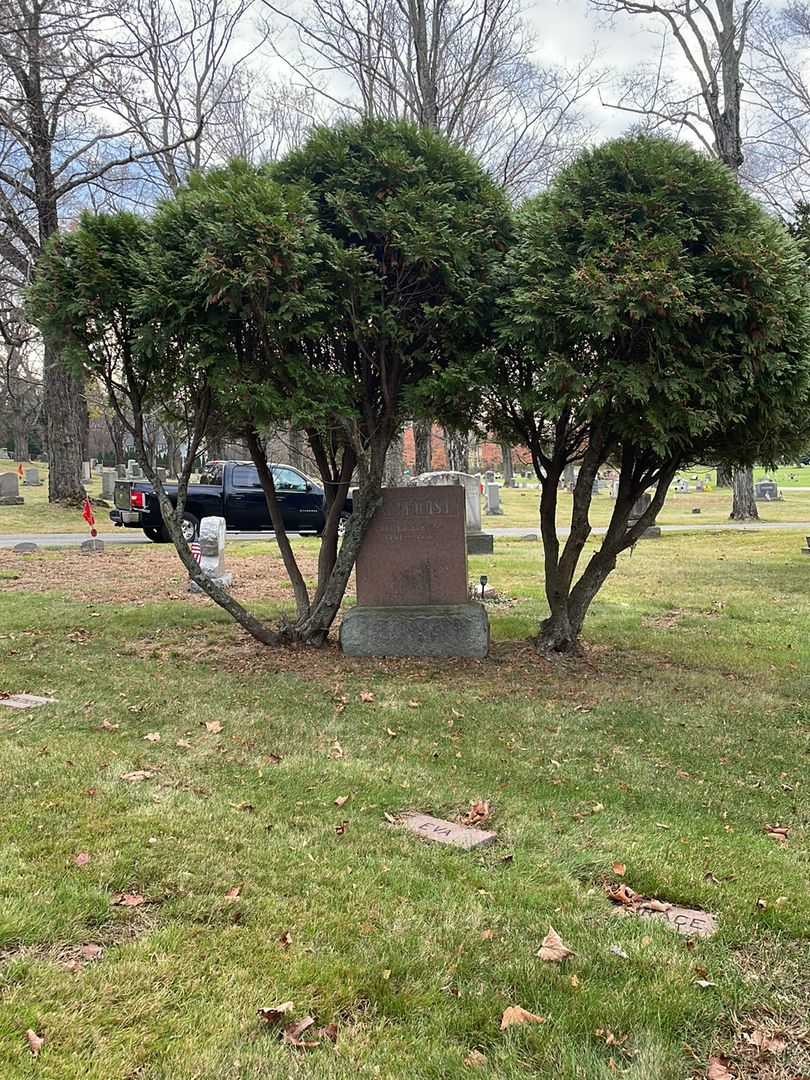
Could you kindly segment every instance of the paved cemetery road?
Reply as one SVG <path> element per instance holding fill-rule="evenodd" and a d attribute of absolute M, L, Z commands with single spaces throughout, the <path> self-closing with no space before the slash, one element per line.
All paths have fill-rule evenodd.
<path fill-rule="evenodd" d="M 660 526 L 663 532 L 668 533 L 692 531 L 703 531 L 707 532 L 730 531 L 755 532 L 765 530 L 777 530 L 801 532 L 810 529 L 810 522 L 762 522 L 746 524 L 736 523 L 688 523 Z M 10 548 L 22 542 L 32 542 L 44 547 L 76 546 L 89 537 L 88 532 L 71 533 L 32 533 L 0 534 L 0 548 Z M 110 544 L 151 544 L 149 540 L 137 530 L 119 530 L 99 532 L 99 538 Z M 512 527 L 506 528 L 490 527 L 485 524 L 485 531 L 491 533 L 497 538 L 538 538 L 538 533 L 527 527 Z M 227 535 L 231 541 L 267 541 L 273 539 L 273 534 L 268 532 L 245 532 L 229 531 Z M 606 531 L 606 527 L 593 527 L 592 535 L 603 535 Z M 566 528 L 561 528 L 558 533 L 564 537 L 570 531 Z"/>

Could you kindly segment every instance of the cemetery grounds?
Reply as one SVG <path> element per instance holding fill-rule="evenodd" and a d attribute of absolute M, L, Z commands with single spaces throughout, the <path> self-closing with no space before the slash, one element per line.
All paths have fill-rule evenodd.
<path fill-rule="evenodd" d="M 486 573 L 504 601 L 490 606 L 494 653 L 486 662 L 346 660 L 335 649 L 270 651 L 247 639 L 207 599 L 189 596 L 172 548 L 109 546 L 102 556 L 82 557 L 75 547 L 22 556 L 0 550 L 0 690 L 52 695 L 55 703 L 25 712 L 1 707 L 0 1077 L 159 1080 L 537 1077 L 571 1080 L 681 1080 L 706 1076 L 792 1080 L 810 1075 L 810 803 L 810 563 L 795 532 L 667 534 L 628 553 L 592 608 L 582 659 L 552 664 L 537 658 L 525 641 L 544 612 L 537 545 L 497 538 L 495 555 L 470 559 L 470 578 Z M 274 544 L 228 542 L 226 558 L 237 596 L 269 619 L 291 603 Z M 682 937 L 661 921 L 620 916 L 604 887 L 615 885 L 715 913 L 719 931 L 710 939 Z M 473 853 L 422 842 L 397 826 L 398 814 L 413 809 L 461 820 L 473 804 L 498 841 Z M 551 926 L 575 955 L 554 963 L 537 955 Z M 291 1042 L 282 1026 L 312 1016 L 315 1023 Z M 312 575 L 318 542 L 297 540 Z M 533 1018 L 500 1028 L 511 1005 Z M 277 1024 L 257 1011 L 290 1004 Z"/>

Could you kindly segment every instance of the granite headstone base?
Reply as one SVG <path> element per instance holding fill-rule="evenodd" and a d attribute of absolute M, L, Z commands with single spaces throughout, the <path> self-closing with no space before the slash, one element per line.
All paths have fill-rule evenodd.
<path fill-rule="evenodd" d="M 0 506 L 13 506 L 24 505 L 24 498 L 20 496 L 0 496 Z"/>
<path fill-rule="evenodd" d="M 226 573 L 217 576 L 211 575 L 207 575 L 217 585 L 224 589 L 228 589 L 231 585 L 233 581 L 233 577 L 232 573 Z M 196 582 L 193 579 L 189 579 L 188 583 L 187 592 L 206 595 L 204 589 Z"/>
<path fill-rule="evenodd" d="M 489 650 L 489 625 L 486 609 L 475 601 L 463 604 L 385 607 L 355 606 L 344 615 L 340 630 L 340 646 L 345 654 L 354 656 L 453 657 L 484 658 Z"/>
<path fill-rule="evenodd" d="M 466 541 L 467 553 L 471 555 L 493 554 L 494 550 L 494 539 L 493 534 L 482 533 L 467 533 Z"/>

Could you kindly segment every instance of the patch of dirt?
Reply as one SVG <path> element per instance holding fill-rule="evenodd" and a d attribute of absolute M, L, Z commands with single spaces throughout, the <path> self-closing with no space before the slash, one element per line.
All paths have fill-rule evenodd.
<path fill-rule="evenodd" d="M 104 552 L 96 555 L 82 555 L 77 548 L 43 551 L 23 556 L 6 549 L 0 550 L 0 593 L 21 591 L 37 593 L 56 592 L 85 603 L 143 604 L 150 602 L 181 599 L 190 603 L 207 604 L 207 597 L 186 592 L 188 577 L 172 546 L 129 547 L 109 545 Z M 233 595 L 240 600 L 264 599 L 293 605 L 293 594 L 278 552 L 263 555 L 226 556 L 226 569 L 234 574 Z M 305 580 L 314 580 L 317 575 L 317 559 L 299 551 L 298 558 Z M 6 572 L 17 576 L 7 578 Z"/>
<path fill-rule="evenodd" d="M 154 910 L 140 908 L 135 911 L 130 909 L 102 926 L 87 930 L 86 940 L 79 944 L 59 942 L 47 944 L 10 946 L 0 950 L 0 965 L 18 960 L 29 960 L 56 964 L 74 970 L 102 959 L 107 948 L 135 940 L 150 933 L 157 925 L 157 916 Z M 100 952 L 96 951 L 93 946 L 99 947 Z M 89 945 L 92 950 L 85 951 Z"/>

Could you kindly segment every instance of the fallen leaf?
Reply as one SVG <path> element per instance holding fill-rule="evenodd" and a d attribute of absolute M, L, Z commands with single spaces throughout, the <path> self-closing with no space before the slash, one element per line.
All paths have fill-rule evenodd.
<path fill-rule="evenodd" d="M 501 1019 L 500 1029 L 504 1030 L 513 1025 L 527 1023 L 525 1022 L 545 1023 L 545 1018 L 530 1012 L 519 1006 L 510 1006 L 505 1009 Z"/>
<path fill-rule="evenodd" d="M 255 806 L 248 802 L 243 802 L 236 804 L 231 804 L 236 811 L 243 812 L 251 812 L 255 811 Z"/>
<path fill-rule="evenodd" d="M 387 735 L 391 737 L 396 737 L 398 733 L 390 728 L 389 726 L 386 730 Z"/>
<path fill-rule="evenodd" d="M 345 820 L 335 827 L 336 835 L 341 836 L 345 834 L 347 830 L 349 822 Z"/>
<path fill-rule="evenodd" d="M 771 1035 L 761 1028 L 755 1028 L 753 1031 L 745 1036 L 748 1042 L 755 1047 L 762 1053 L 770 1053 L 774 1055 L 781 1054 L 786 1048 L 787 1043 L 785 1039 L 777 1035 Z"/>
<path fill-rule="evenodd" d="M 331 1023 L 329 1024 L 318 1028 L 315 1033 L 319 1038 L 328 1040 L 335 1044 L 337 1040 L 338 1029 L 336 1024 Z"/>
<path fill-rule="evenodd" d="M 488 928 L 482 931 L 481 935 L 481 939 L 486 941 L 493 940 L 495 936 L 493 930 Z"/>
<path fill-rule="evenodd" d="M 471 803 L 469 810 L 462 820 L 465 825 L 475 825 L 484 823 L 491 817 L 491 809 L 489 801 L 480 799 Z"/>
<path fill-rule="evenodd" d="M 179 739 L 175 741 L 175 746 L 181 748 L 191 749 L 191 743 L 187 740 L 183 739 Z"/>
<path fill-rule="evenodd" d="M 778 825 L 771 825 L 767 824 L 765 827 L 765 833 L 782 845 L 787 843 L 790 830 L 786 827 Z"/>
<path fill-rule="evenodd" d="M 100 945 L 93 943 L 89 943 L 82 946 L 81 950 L 82 956 L 85 960 L 92 960 L 100 958 L 103 953 L 103 949 Z"/>
<path fill-rule="evenodd" d="M 147 770 L 138 770 L 123 774 L 122 773 L 121 779 L 127 782 L 134 783 L 139 782 L 153 778 L 156 774 L 154 772 Z"/>
<path fill-rule="evenodd" d="M 143 737 L 145 741 L 156 742 L 161 742 L 161 735 L 157 732 L 150 732 Z"/>
<path fill-rule="evenodd" d="M 74 864 L 78 867 L 86 866 L 90 861 L 90 853 L 82 851 L 76 854 L 73 859 Z"/>
<path fill-rule="evenodd" d="M 315 1024 L 315 1019 L 311 1016 L 307 1016 L 299 1020 L 285 1026 L 283 1032 L 283 1040 L 288 1043 L 299 1048 L 312 1048 L 318 1044 L 301 1040 L 301 1035 Z"/>
<path fill-rule="evenodd" d="M 334 802 L 336 806 L 341 807 L 349 800 L 349 794 L 344 796 L 340 796 L 335 799 Z"/>
<path fill-rule="evenodd" d="M 700 978 L 695 980 L 695 984 L 699 987 L 704 989 L 716 986 L 716 984 L 714 981 L 702 978 Z"/>
<path fill-rule="evenodd" d="M 735 1080 L 732 1072 L 728 1069 L 727 1065 L 729 1064 L 728 1059 L 715 1056 L 709 1059 L 707 1074 L 706 1073 L 707 1080 Z"/>
<path fill-rule="evenodd" d="M 579 986 L 579 979 L 575 974 L 570 976 L 570 985 L 576 990 Z"/>
<path fill-rule="evenodd" d="M 418 708 L 420 707 L 420 703 L 418 701 L 414 700 L 410 700 L 409 702 L 408 700 L 408 707 L 414 709 Z"/>
<path fill-rule="evenodd" d="M 558 934 L 551 926 L 548 932 L 542 943 L 537 955 L 542 961 L 547 962 L 558 963 L 576 954 L 564 944 Z"/>
<path fill-rule="evenodd" d="M 225 894 L 225 899 L 230 900 L 236 900 L 240 898 L 242 889 L 242 885 L 236 885 L 227 890 Z"/>
<path fill-rule="evenodd" d="M 145 903 L 145 898 L 139 894 L 122 893 L 113 894 L 111 901 L 112 905 L 127 907 L 134 907 L 139 906 Z"/>
<path fill-rule="evenodd" d="M 602 812 L 605 808 L 603 803 L 596 803 L 592 806 L 591 810 L 594 814 Z"/>
<path fill-rule="evenodd" d="M 213 720 L 205 723 L 206 730 L 210 733 L 215 734 L 221 733 L 223 729 L 223 726 L 221 722 L 217 720 Z"/>
<path fill-rule="evenodd" d="M 622 947 L 618 945 L 612 945 L 609 950 L 611 954 L 624 959 L 629 959 L 628 955 Z"/>
<path fill-rule="evenodd" d="M 105 719 L 99 724 L 101 730 L 110 731 L 115 731 L 119 730 L 120 725 L 112 723 Z"/>
<path fill-rule="evenodd" d="M 669 911 L 672 905 L 654 898 L 643 900 L 638 906 L 642 910 L 647 910 L 662 913 Z"/>
<path fill-rule="evenodd" d="M 384 816 L 385 820 L 391 824 L 398 824 L 398 821 L 396 817 L 387 812 L 384 812 Z"/>
<path fill-rule="evenodd" d="M 487 1058 L 481 1051 L 473 1049 L 464 1059 L 464 1065 L 471 1068 L 479 1068 L 484 1067 L 487 1063 Z"/>
<path fill-rule="evenodd" d="M 292 937 L 291 932 L 287 931 L 279 936 L 278 941 L 282 948 L 286 949 L 290 947 L 292 943 Z"/>
<path fill-rule="evenodd" d="M 369 703 L 374 701 L 374 693 L 366 690 L 360 692 L 359 696 L 359 700 L 364 703 Z"/>
<path fill-rule="evenodd" d="M 626 872 L 626 865 L 621 862 L 614 862 L 612 865 L 612 869 L 614 874 L 619 877 L 623 877 Z"/>
<path fill-rule="evenodd" d="M 41 1037 L 31 1029 L 26 1030 L 26 1036 L 32 1056 L 36 1059 L 45 1041 L 44 1037 Z"/>
<path fill-rule="evenodd" d="M 293 1009 L 293 1001 L 288 1001 L 283 1003 L 269 1007 L 260 1007 L 257 1011 L 258 1015 L 262 1020 L 271 1025 L 279 1023 L 284 1016 Z"/>

